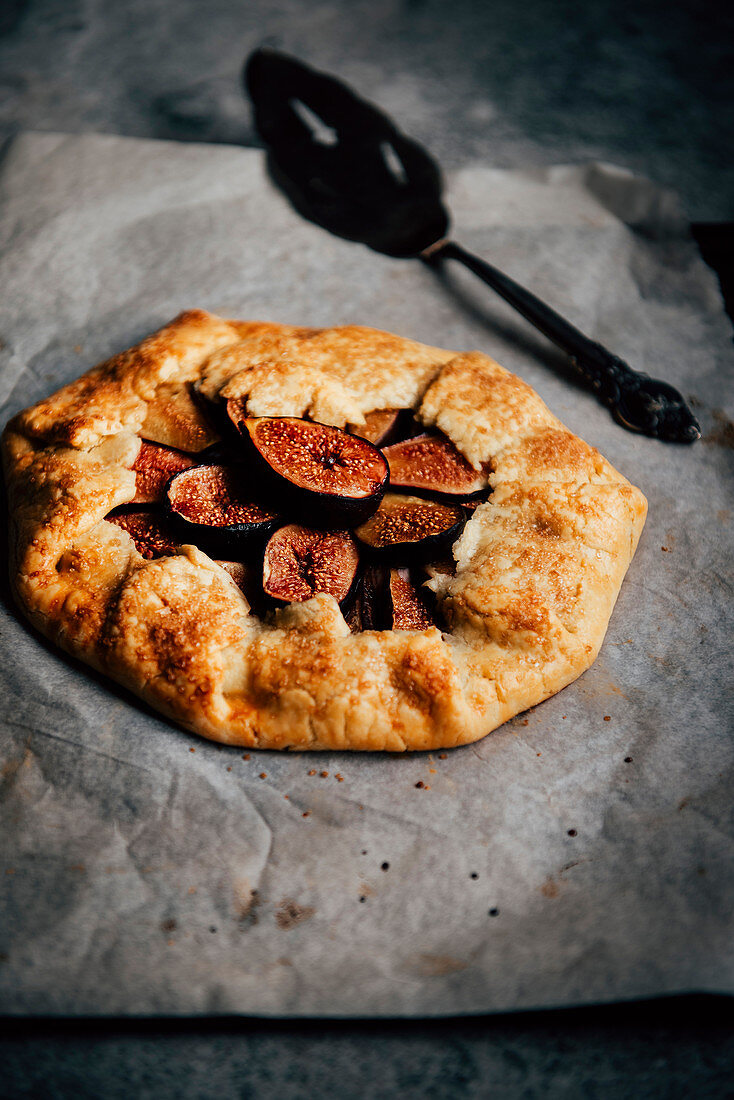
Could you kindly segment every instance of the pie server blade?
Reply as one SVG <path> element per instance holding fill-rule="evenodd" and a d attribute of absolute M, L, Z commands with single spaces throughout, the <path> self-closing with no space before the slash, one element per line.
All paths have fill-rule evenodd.
<path fill-rule="evenodd" d="M 680 393 L 672 386 L 641 373 L 585 335 L 528 290 L 448 237 L 450 219 L 442 198 L 442 178 L 437 164 L 423 147 L 401 132 L 386 114 L 362 98 L 342 82 L 276 50 L 258 49 L 248 57 L 243 74 L 245 87 L 252 101 L 255 125 L 266 148 L 271 175 L 301 215 L 330 232 L 396 258 L 416 258 L 433 265 L 452 259 L 462 264 L 491 287 L 550 340 L 568 354 L 574 372 L 623 427 L 667 442 L 691 443 L 700 438 L 699 424 Z"/>

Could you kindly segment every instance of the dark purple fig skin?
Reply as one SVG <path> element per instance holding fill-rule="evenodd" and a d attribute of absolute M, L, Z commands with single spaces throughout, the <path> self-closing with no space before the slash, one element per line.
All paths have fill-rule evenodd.
<path fill-rule="evenodd" d="M 263 592 L 278 603 L 302 602 L 321 592 L 333 595 L 344 610 L 350 607 L 358 591 L 360 578 L 360 561 L 358 547 L 351 533 L 346 530 L 327 531 L 297 524 L 288 524 L 274 532 L 264 550 L 263 563 Z M 335 574 L 324 567 L 337 561 L 342 554 L 342 568 Z M 306 577 L 303 570 L 309 563 L 311 558 L 311 570 Z M 294 549 L 296 562 L 292 562 L 288 553 Z M 285 590 L 289 583 L 293 590 L 287 594 Z M 278 555 L 285 564 L 279 566 Z M 323 560 L 312 560 L 320 555 Z"/>
<path fill-rule="evenodd" d="M 358 587 L 354 598 L 349 607 L 343 610 L 344 619 L 352 634 L 356 634 L 362 632 L 363 628 L 361 591 Z"/>
<path fill-rule="evenodd" d="M 436 624 L 428 602 L 421 590 L 414 583 L 408 569 L 392 568 L 389 573 L 388 582 L 385 587 L 387 619 L 387 628 L 398 630 L 428 630 Z"/>
<path fill-rule="evenodd" d="M 232 450 L 222 439 L 218 442 L 213 444 L 197 455 L 197 465 L 225 465 L 236 466 L 241 458 L 239 446 L 236 453 L 233 455 Z"/>
<path fill-rule="evenodd" d="M 234 466 L 211 465 L 195 467 L 174 476 L 168 484 L 166 495 L 168 514 L 180 533 L 181 541 L 194 543 L 215 559 L 238 560 L 252 548 L 253 544 L 266 538 L 282 520 L 277 513 L 266 507 L 249 495 L 238 491 L 238 483 L 245 473 Z M 252 518 L 245 516 L 240 520 L 223 525 L 196 521 L 181 513 L 180 508 L 185 506 L 186 497 L 180 498 L 188 480 L 196 491 L 198 478 L 215 478 L 214 486 L 220 479 L 235 492 L 232 500 L 244 510 L 251 509 Z M 212 499 L 218 499 L 215 491 Z"/>
<path fill-rule="evenodd" d="M 359 587 L 354 610 L 350 617 L 345 616 L 353 632 L 368 630 L 413 629 L 422 630 L 436 625 L 433 596 L 419 587 L 420 583 L 407 568 L 385 567 L 376 562 L 366 564 Z M 407 618 L 409 612 L 408 603 L 413 609 L 409 622 Z"/>
<path fill-rule="evenodd" d="M 362 630 L 379 630 L 383 628 L 384 618 L 383 610 L 385 575 L 381 566 L 377 563 L 372 562 L 367 564 L 364 569 L 360 588 L 362 623 Z"/>
<path fill-rule="evenodd" d="M 245 455 L 280 509 L 309 525 L 325 528 L 352 527 L 360 523 L 376 510 L 384 494 L 389 477 L 387 462 L 375 445 L 340 429 L 295 417 L 262 417 L 245 419 L 241 422 L 240 431 Z M 306 440 L 317 440 L 317 430 L 325 433 L 323 438 L 337 449 L 343 447 L 350 456 L 349 462 L 355 477 L 363 475 L 366 464 L 370 463 L 376 471 L 372 480 L 375 489 L 368 494 L 357 496 L 342 495 L 336 491 L 320 491 L 297 483 L 295 473 L 290 477 L 273 467 L 266 456 L 268 450 L 275 461 L 275 445 L 266 444 L 261 427 L 273 425 L 286 434 L 291 427 L 294 433 L 304 431 Z M 345 482 L 349 476 L 349 465 L 335 464 L 322 467 L 327 471 L 338 465 L 344 470 Z M 318 468 L 314 462 L 312 469 L 316 472 Z M 357 449 L 362 451 L 361 457 L 356 453 Z"/>
<path fill-rule="evenodd" d="M 392 562 L 423 562 L 442 559 L 458 537 L 466 521 L 466 514 L 460 506 L 389 492 L 383 499 L 377 513 L 355 529 L 355 535 L 366 550 L 377 558 Z M 427 533 L 419 537 L 412 537 L 408 521 L 412 512 Z M 392 525 L 395 541 L 384 542 L 383 538 L 375 538 L 376 533 L 387 530 L 389 534 Z M 386 527 L 380 525 L 388 524 L 391 513 L 400 521 Z M 400 529 L 405 527 L 405 537 Z"/>

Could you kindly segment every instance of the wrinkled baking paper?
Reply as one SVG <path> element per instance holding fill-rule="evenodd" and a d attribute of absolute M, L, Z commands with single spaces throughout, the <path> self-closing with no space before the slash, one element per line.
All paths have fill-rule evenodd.
<path fill-rule="evenodd" d="M 2 777 L 0 781 L 0 1008 L 7 1013 L 121 1014 L 436 1015 L 576 1004 L 689 990 L 733 991 L 731 761 L 732 347 L 715 277 L 698 256 L 673 197 L 614 167 L 598 164 L 521 173 L 474 166 L 448 179 L 457 239 L 523 282 L 637 368 L 668 379 L 694 400 L 705 435 L 693 448 L 677 448 L 624 432 L 590 396 L 553 373 L 563 358 L 481 284 L 453 270 L 444 281 L 416 262 L 391 260 L 330 236 L 299 218 L 269 183 L 259 151 L 89 136 L 42 134 L 17 138 L 1 164 L 1 421 L 193 305 L 229 316 L 324 326 L 358 321 L 453 349 L 481 348 L 527 380 L 571 429 L 596 446 L 650 498 L 648 523 L 595 666 L 571 687 L 474 745 L 439 755 L 267 754 L 219 747 L 180 731 L 37 637 L 5 598 L 1 611 Z"/>

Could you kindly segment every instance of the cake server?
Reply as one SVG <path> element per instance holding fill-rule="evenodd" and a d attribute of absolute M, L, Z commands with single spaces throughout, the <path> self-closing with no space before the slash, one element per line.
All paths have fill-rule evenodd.
<path fill-rule="evenodd" d="M 548 305 L 504 273 L 449 238 L 449 214 L 443 202 L 441 172 L 433 159 L 421 145 L 404 135 L 387 116 L 340 81 L 276 50 L 260 49 L 251 54 L 244 67 L 244 84 L 253 104 L 255 125 L 267 150 L 269 171 L 299 213 L 324 229 L 395 258 L 415 258 L 433 266 L 448 260 L 459 262 L 485 282 L 568 356 L 574 373 L 625 428 L 668 442 L 691 443 L 700 438 L 699 424 L 680 393 L 669 384 L 633 370 L 627 363 L 582 333 Z"/>

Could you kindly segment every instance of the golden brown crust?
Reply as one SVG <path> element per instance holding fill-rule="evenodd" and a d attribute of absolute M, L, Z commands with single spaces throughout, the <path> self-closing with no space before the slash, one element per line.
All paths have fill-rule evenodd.
<path fill-rule="evenodd" d="M 646 512 L 645 498 L 592 448 L 566 430 L 527 385 L 479 352 L 457 354 L 357 326 L 323 330 L 224 320 L 195 309 L 12 420 L 2 438 L 11 509 L 11 576 L 18 601 L 34 624 L 66 650 L 101 669 L 179 723 L 217 741 L 264 748 L 431 749 L 475 741 L 516 713 L 558 691 L 588 667 L 598 652 L 616 596 L 639 539 Z M 195 452 L 215 439 L 188 390 L 196 381 L 204 394 L 243 397 L 251 414 L 305 415 L 340 426 L 360 423 L 375 408 L 414 406 L 424 423 L 442 429 L 477 470 L 489 463 L 492 497 L 475 511 L 454 548 L 455 575 L 436 571 L 430 581 L 451 630 L 350 632 L 334 599 L 323 594 L 262 620 L 253 614 L 229 574 L 195 547 L 181 547 L 176 555 L 146 562 L 125 531 L 104 519 L 111 509 L 132 500 L 135 490 L 134 462 L 143 437 Z"/>

